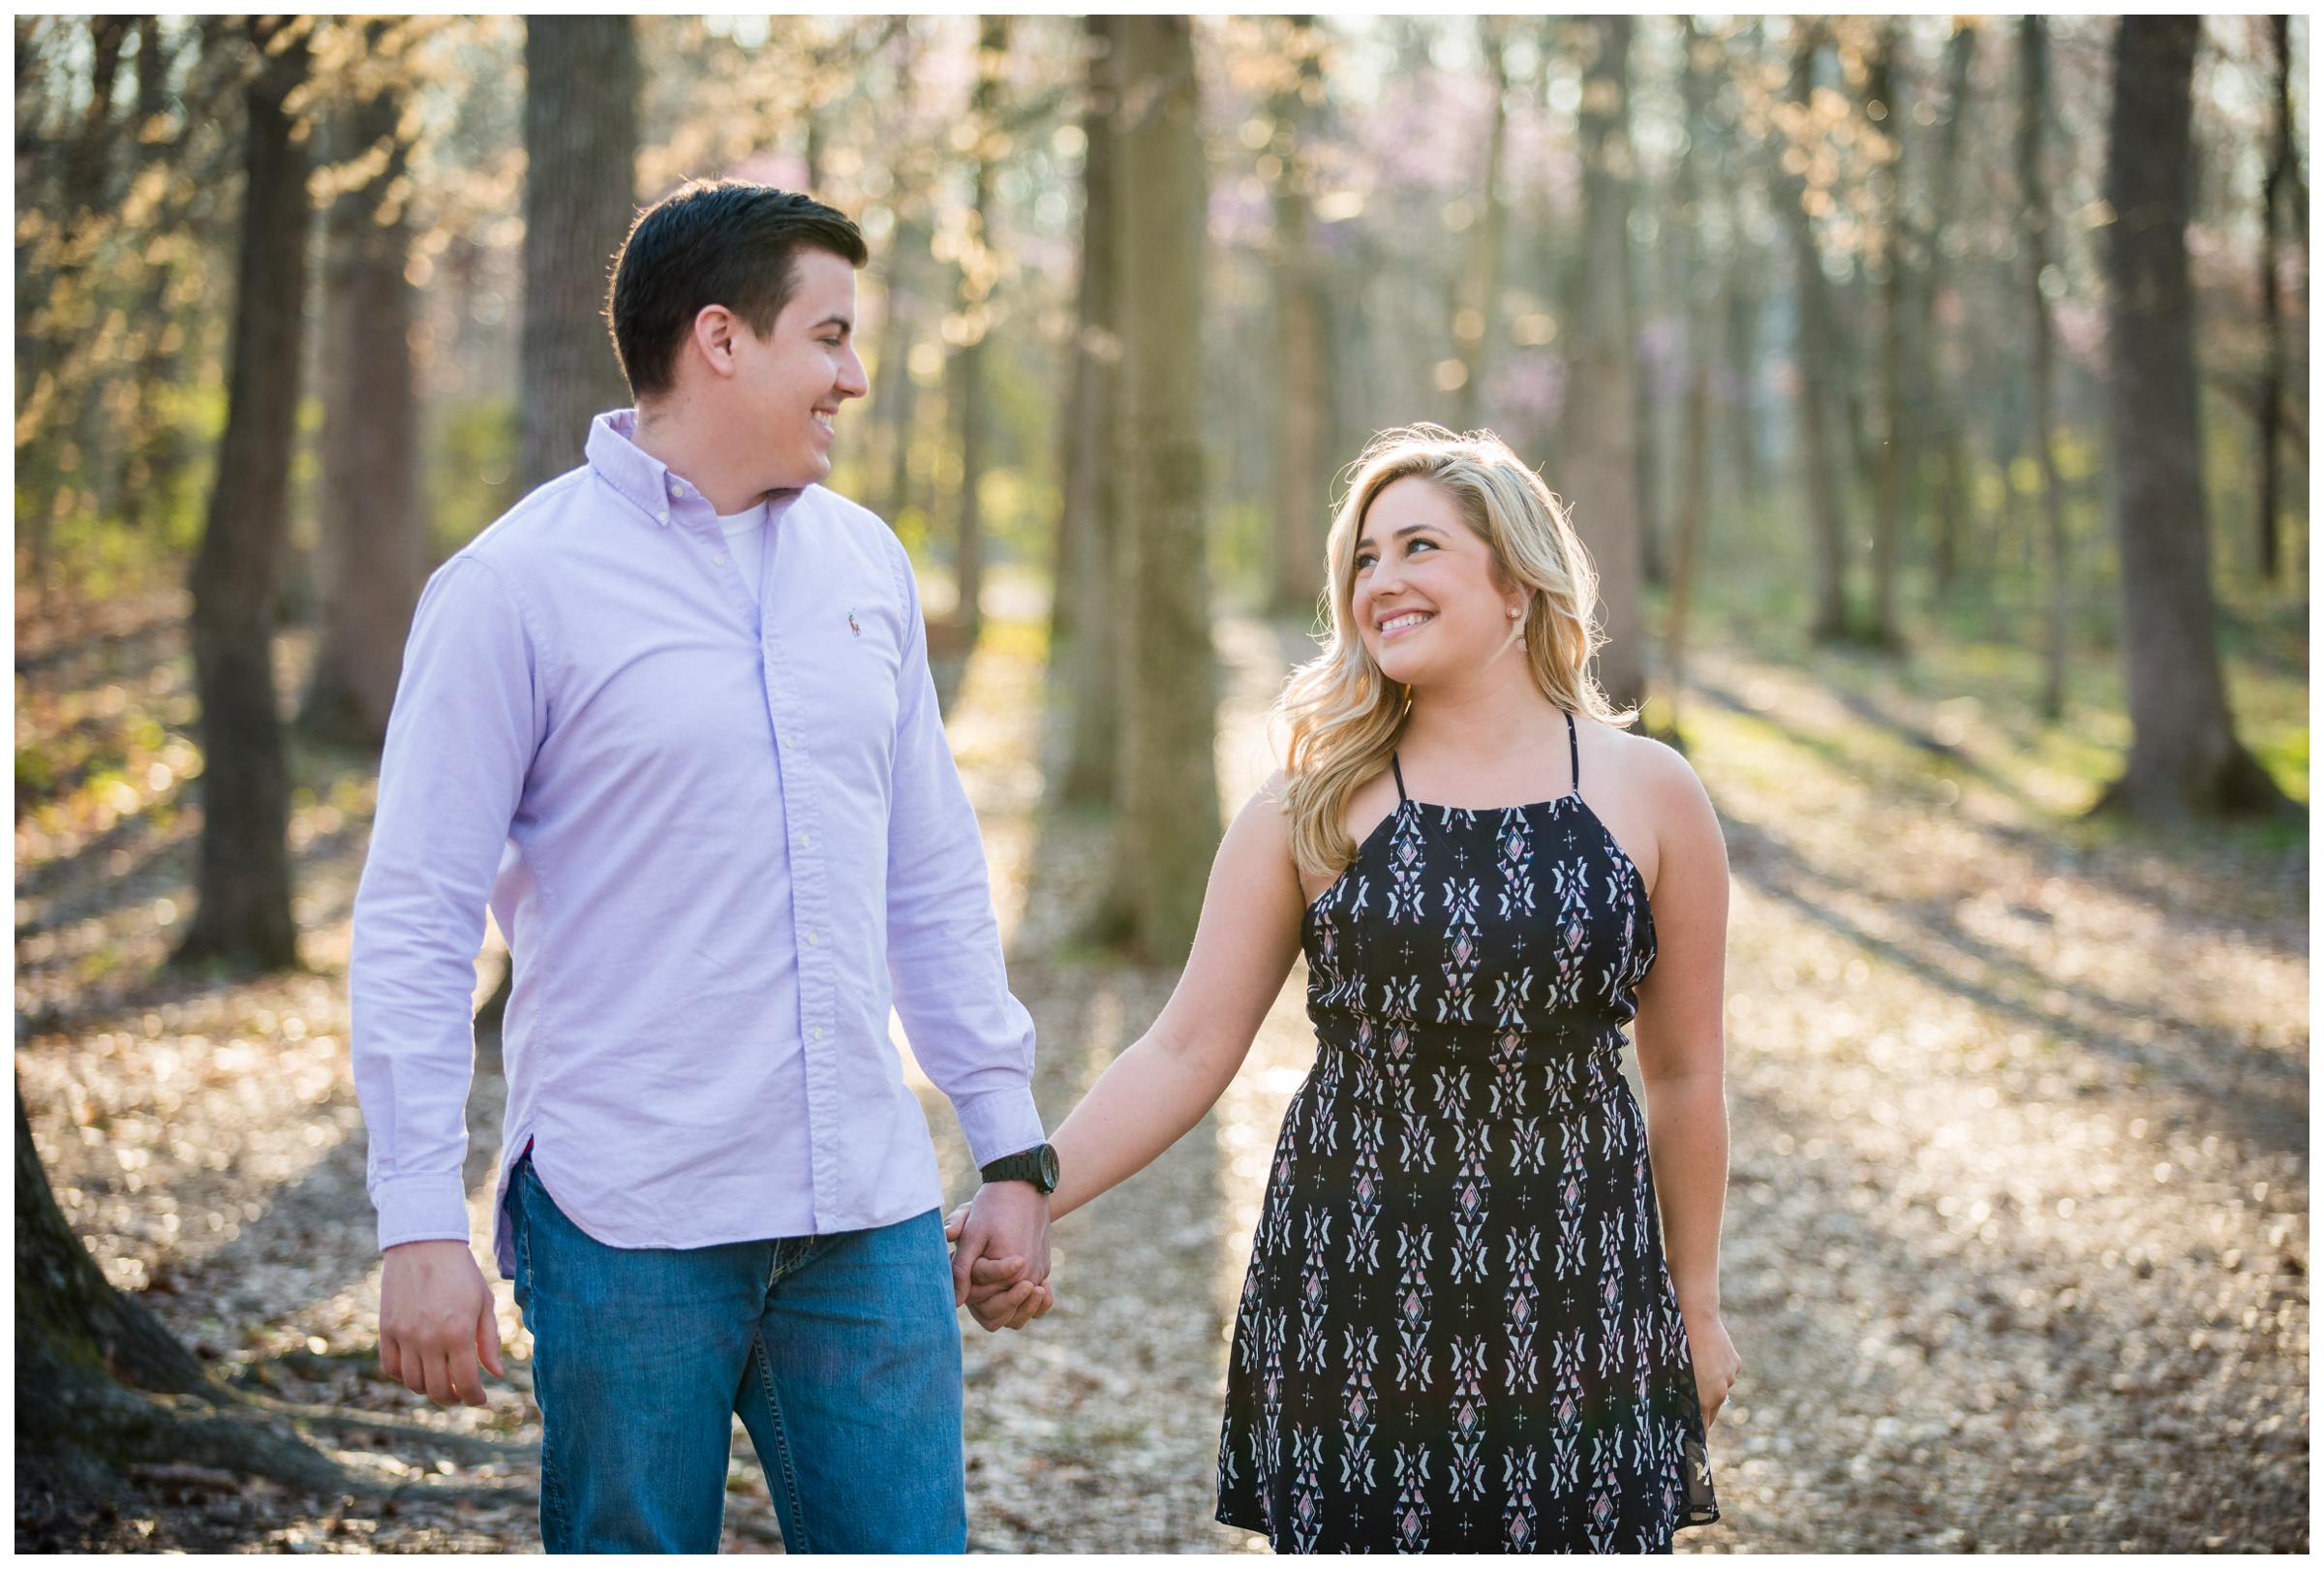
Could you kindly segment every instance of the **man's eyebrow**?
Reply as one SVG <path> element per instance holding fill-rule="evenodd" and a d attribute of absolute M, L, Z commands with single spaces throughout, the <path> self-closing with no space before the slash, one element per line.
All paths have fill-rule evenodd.
<path fill-rule="evenodd" d="M 852 322 L 848 317 L 835 313 L 816 324 L 814 330 L 820 330 L 825 327 L 836 325 L 844 333 L 852 331 Z"/>

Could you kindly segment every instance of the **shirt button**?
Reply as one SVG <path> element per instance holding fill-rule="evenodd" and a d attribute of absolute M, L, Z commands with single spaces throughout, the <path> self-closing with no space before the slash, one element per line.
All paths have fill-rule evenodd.
<path fill-rule="evenodd" d="M 807 943 L 811 947 L 819 946 L 819 935 L 810 929 L 806 935 Z"/>
<path fill-rule="evenodd" d="M 727 558 L 723 552 L 714 552 L 714 562 L 720 565 L 725 565 Z"/>
<path fill-rule="evenodd" d="M 669 518 L 669 513 L 666 508 L 657 509 L 656 515 L 658 521 L 666 523 Z"/>
<path fill-rule="evenodd" d="M 823 1035 L 823 1031 L 819 1026 L 810 1030 L 810 1034 L 811 1040 L 820 1041 Z"/>

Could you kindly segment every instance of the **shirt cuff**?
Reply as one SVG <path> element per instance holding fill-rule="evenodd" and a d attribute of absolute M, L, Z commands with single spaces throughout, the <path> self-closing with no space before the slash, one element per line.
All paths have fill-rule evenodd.
<path fill-rule="evenodd" d="M 382 1180 L 371 1192 L 378 1215 L 378 1246 L 382 1251 L 396 1245 L 417 1241 L 449 1240 L 472 1243 L 472 1233 L 465 1187 L 460 1172 L 435 1173 Z"/>
<path fill-rule="evenodd" d="M 997 1159 L 1028 1150 L 1048 1140 L 1029 1085 L 982 1094 L 953 1103 L 975 1162 L 980 1168 Z"/>

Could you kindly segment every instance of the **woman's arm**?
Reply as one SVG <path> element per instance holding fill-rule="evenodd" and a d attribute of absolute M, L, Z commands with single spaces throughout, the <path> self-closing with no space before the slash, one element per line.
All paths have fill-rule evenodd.
<path fill-rule="evenodd" d="M 1658 880 L 1652 898 L 1659 955 L 1640 989 L 1634 1034 L 1646 1101 L 1650 1154 L 1672 1281 L 1683 1309 L 1717 1314 L 1719 1246 L 1727 1180 L 1728 1133 L 1724 1085 L 1723 996 L 1728 892 L 1728 862 L 1715 812 L 1693 769 L 1676 754 L 1659 746 L 1646 783 L 1657 809 Z"/>
<path fill-rule="evenodd" d="M 1659 952 L 1649 977 L 1640 987 L 1634 1032 L 1645 1092 L 1650 1158 L 1665 1237 L 1667 1262 L 1689 1341 L 1701 1415 L 1707 1433 L 1739 1375 L 1741 1362 L 1720 1314 L 1719 1257 L 1728 1150 L 1724 1079 L 1724 974 L 1728 891 L 1728 861 L 1716 815 L 1697 778 L 1680 755 L 1658 745 L 1646 786 L 1655 803 L 1659 858 L 1653 900 Z"/>
<path fill-rule="evenodd" d="M 1172 997 L 1150 1029 L 1113 1062 L 1053 1137 L 1061 1179 L 1050 1204 L 1053 1218 L 1063 1216 L 1138 1172 L 1195 1125 L 1216 1101 L 1237 1073 L 1299 950 L 1304 905 L 1280 803 L 1280 775 L 1262 785 L 1230 825 L 1214 860 L 1190 957 Z"/>

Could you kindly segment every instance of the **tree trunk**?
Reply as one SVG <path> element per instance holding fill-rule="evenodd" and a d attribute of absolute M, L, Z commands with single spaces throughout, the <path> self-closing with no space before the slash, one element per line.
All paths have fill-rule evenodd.
<path fill-rule="evenodd" d="M 1948 273 L 1943 240 L 1956 200 L 1960 146 L 1967 120 L 1978 29 L 1957 20 L 1947 50 L 1947 116 L 1940 135 L 1932 182 L 1931 218 L 1922 251 L 1922 276 L 1919 283 L 1916 365 L 1920 380 L 1916 397 L 1915 449 L 1939 448 L 1942 463 L 1934 517 L 1932 562 L 1934 589 L 1940 598 L 1949 593 L 1959 567 L 1961 542 L 1969 505 L 1967 436 L 1956 381 L 1941 363 L 1936 332 L 1937 309 Z"/>
<path fill-rule="evenodd" d="M 991 295 L 997 270 L 990 236 L 994 174 L 999 152 L 998 101 L 1008 38 L 1006 18 L 988 15 L 980 20 L 977 76 L 968 111 L 976 134 L 972 167 L 971 230 L 963 247 L 956 308 L 966 335 L 952 358 L 950 399 L 961 458 L 961 481 L 956 512 L 955 569 L 957 599 L 954 618 L 965 648 L 973 647 L 980 630 L 983 540 L 980 489 L 991 415 L 984 375 L 985 340 L 992 319 Z"/>
<path fill-rule="evenodd" d="M 1452 330 L 1463 377 L 1455 396 L 1455 424 L 1463 431 L 1479 427 L 1485 419 L 1484 384 L 1490 370 L 1489 348 L 1497 316 L 1506 207 L 1500 189 L 1506 151 L 1508 77 L 1504 55 L 1507 24 L 1505 16 L 1489 15 L 1477 17 L 1478 41 L 1483 59 L 1483 88 L 1488 102 L 1488 128 L 1478 214 L 1470 229 L 1470 245 Z"/>
<path fill-rule="evenodd" d="M 226 423 L 204 534 L 191 571 L 192 619 L 202 758 L 198 908 L 175 957 L 181 963 L 223 961 L 237 968 L 281 969 L 297 965 L 288 841 L 289 784 L 271 654 L 287 531 L 290 469 L 299 385 L 308 239 L 307 159 L 283 104 L 306 74 L 309 56 L 305 22 L 250 21 L 251 37 L 263 55 L 269 40 L 291 29 L 291 42 L 266 58 L 246 91 L 245 181 Z"/>
<path fill-rule="evenodd" d="M 302 723 L 317 734 L 376 751 L 383 742 L 407 636 L 425 570 L 426 531 L 417 482 L 418 403 L 409 334 L 416 317 L 416 293 L 406 278 L 411 237 L 407 181 L 410 146 L 401 130 L 408 94 L 391 83 L 352 108 L 345 121 L 343 158 L 386 154 L 376 175 L 336 200 L 326 221 L 321 537 L 321 633 Z M 366 24 L 375 50 L 391 23 Z"/>
<path fill-rule="evenodd" d="M 1695 237 L 1702 231 L 1705 211 L 1699 167 L 1712 138 L 1707 109 L 1712 82 L 1702 53 L 1714 47 L 1700 35 L 1692 16 L 1681 21 L 1682 94 L 1686 138 L 1674 179 L 1674 266 L 1684 316 L 1686 374 L 1680 411 L 1678 504 L 1674 520 L 1674 558 L 1670 565 L 1664 675 L 1667 706 L 1667 734 L 1677 744 L 1682 734 L 1682 713 L 1691 600 L 1709 493 L 1711 449 L 1710 404 L 1712 363 L 1719 312 L 1708 292 L 1709 273 Z"/>
<path fill-rule="evenodd" d="M 1729 423 L 1735 494 L 1745 504 L 1757 503 L 1764 493 L 1763 463 L 1760 448 L 1758 389 L 1760 344 L 1759 327 L 1763 275 L 1740 231 L 1731 242 L 1727 262 L 1726 354 L 1733 375 L 1732 406 Z"/>
<path fill-rule="evenodd" d="M 1575 523 L 1598 570 L 1606 642 L 1598 655 L 1600 684 L 1617 708 L 1641 702 L 1645 689 L 1636 451 L 1634 336 L 1628 231 L 1631 199 L 1628 91 L 1629 54 L 1634 24 L 1629 16 L 1609 16 L 1591 24 L 1597 42 L 1585 77 L 1579 121 L 1583 182 L 1582 252 L 1570 318 L 1575 323 L 1572 388 L 1566 404 L 1564 475 Z"/>
<path fill-rule="evenodd" d="M 1878 647 L 1894 652 L 1905 646 L 1897 610 L 1897 578 L 1909 502 L 1908 483 L 1916 452 L 1907 403 L 1909 256 L 1902 155 L 1907 122 L 1896 67 L 1900 40 L 1896 23 L 1881 25 L 1867 93 L 1867 114 L 1874 103 L 1881 108 L 1874 127 L 1884 142 L 1875 167 L 1875 194 L 1882 225 L 1880 284 L 1881 425 L 1884 438 L 1876 468 L 1878 505 L 1873 544 L 1873 640 Z"/>
<path fill-rule="evenodd" d="M 52 1379 L 62 1368 L 98 1372 L 139 1390 L 178 1394 L 199 1391 L 207 1380 L 201 1365 L 138 1300 L 115 1291 L 62 1215 L 31 1133 L 19 1082 L 15 1094 L 15 1331 L 20 1422 L 32 1390 L 25 1379 L 26 1362 L 55 1364 L 45 1375 Z"/>
<path fill-rule="evenodd" d="M 2262 209 L 2261 288 L 2265 324 L 2265 347 L 2259 393 L 2258 437 L 2260 477 L 2256 539 L 2257 566 L 2261 577 L 2270 583 L 2280 582 L 2285 569 L 2280 537 L 2282 413 L 2287 373 L 2279 255 L 2281 240 L 2280 215 L 2291 188 L 2298 178 L 2298 157 L 2290 94 L 2289 16 L 2278 15 L 2268 18 L 2275 64 L 2276 99 L 2271 156 L 2264 182 Z"/>
<path fill-rule="evenodd" d="M 16 1480 L 20 1506 L 29 1487 L 55 1499 L 56 1513 L 66 1516 L 108 1502 L 119 1492 L 115 1474 L 133 1462 L 197 1464 L 273 1478 L 313 1494 L 377 1496 L 369 1480 L 347 1472 L 265 1411 L 249 1406 L 208 1376 L 206 1369 L 138 1300 L 115 1290 L 62 1214 L 33 1140 L 19 1082 L 15 1092 Z M 46 1550 L 26 1540 L 20 1507 L 17 1552 Z"/>
<path fill-rule="evenodd" d="M 887 315 L 881 329 L 880 387 L 874 391 L 875 409 L 889 432 L 887 445 L 888 476 L 884 495 L 883 514 L 892 527 L 902 528 L 904 511 L 913 504 L 910 462 L 919 386 L 910 373 L 909 357 L 916 331 L 913 314 L 918 301 L 913 281 L 921 272 L 931 237 L 926 223 L 916 218 L 899 218 L 889 260 L 886 297 Z"/>
<path fill-rule="evenodd" d="M 166 259 L 148 256 L 143 263 L 148 277 L 138 307 L 142 333 L 137 369 L 133 442 L 125 474 L 128 489 L 125 506 L 131 522 L 149 530 L 159 527 L 185 458 L 176 420 L 168 416 L 164 393 L 176 375 L 177 356 L 170 344 L 168 296 L 175 266 Z M 167 140 L 149 139 L 147 133 L 168 114 L 168 47 L 160 16 L 139 17 L 137 61 L 137 122 L 141 131 L 137 146 L 141 170 L 173 165 L 181 155 L 186 131 Z"/>
<path fill-rule="evenodd" d="M 527 17 L 524 131 L 527 159 L 519 377 L 518 491 L 521 495 L 583 462 L 589 424 L 596 415 L 630 402 L 604 318 L 613 258 L 635 217 L 637 111 L 640 77 L 630 17 L 617 15 Z"/>
<path fill-rule="evenodd" d="M 2020 19 L 2020 115 L 2018 152 L 2024 235 L 2028 252 L 2027 294 L 2032 344 L 2032 440 L 2042 494 L 2044 567 L 2048 589 L 2039 714 L 2052 723 L 2064 718 L 2066 671 L 2070 553 L 2064 499 L 2055 464 L 2051 403 L 2054 354 L 2051 323 L 2043 290 L 2043 274 L 2049 262 L 2050 200 L 2041 163 L 2047 94 L 2047 40 L 2044 20 L 2030 15 Z"/>
<path fill-rule="evenodd" d="M 2130 16 L 2119 24 L 2105 193 L 2115 216 L 2107 249 L 2113 458 L 2120 482 L 2115 510 L 2125 608 L 2123 634 L 2133 734 L 2127 769 L 2103 794 L 2096 808 L 2151 817 L 2296 811 L 2236 737 L 2217 648 L 2200 462 L 2194 326 L 2186 233 L 2194 200 L 2190 81 L 2202 23 L 2196 17 Z"/>
<path fill-rule="evenodd" d="M 1068 440 L 1053 643 L 1053 670 L 1062 667 L 1071 705 L 1068 747 L 1059 794 L 1067 803 L 1116 802 L 1117 793 L 1120 639 L 1112 580 L 1119 532 L 1119 410 L 1122 373 L 1121 265 L 1116 242 L 1118 228 L 1120 21 L 1093 15 L 1085 23 L 1087 80 L 1080 285 L 1073 364 L 1073 403 L 1065 413 Z"/>
<path fill-rule="evenodd" d="M 1290 18 L 1298 75 L 1273 99 L 1271 155 L 1281 167 L 1271 185 L 1274 227 L 1273 281 L 1278 378 L 1275 397 L 1273 562 L 1270 605 L 1277 613 L 1314 614 L 1324 584 L 1328 458 L 1324 446 L 1330 403 L 1323 275 L 1308 233 L 1313 161 L 1308 144 L 1325 90 L 1320 59 L 1321 38 L 1309 16 Z"/>
<path fill-rule="evenodd" d="M 1831 381 L 1839 328 L 1808 202 L 1811 197 L 1804 174 L 1781 169 L 1774 201 L 1790 240 L 1798 297 L 1796 343 L 1804 488 L 1815 552 L 1815 604 L 1811 633 L 1819 640 L 1839 639 L 1849 631 L 1847 582 L 1848 533 L 1840 487 L 1842 464 L 1831 410 Z M 1805 118 L 1812 101 L 1815 62 L 1824 37 L 1819 23 L 1803 23 L 1792 60 L 1789 98 Z"/>
<path fill-rule="evenodd" d="M 1118 18 L 1122 54 L 1121 189 L 1136 196 L 1118 205 L 1118 239 L 1124 319 L 1121 523 L 1114 608 L 1120 621 L 1121 796 L 1116 886 L 1127 896 L 1126 944 L 1147 963 L 1181 964 L 1197 925 L 1209 858 L 1220 833 L 1214 745 L 1215 680 L 1207 576 L 1201 323 L 1207 232 L 1205 172 L 1190 19 L 1143 14 Z"/>

